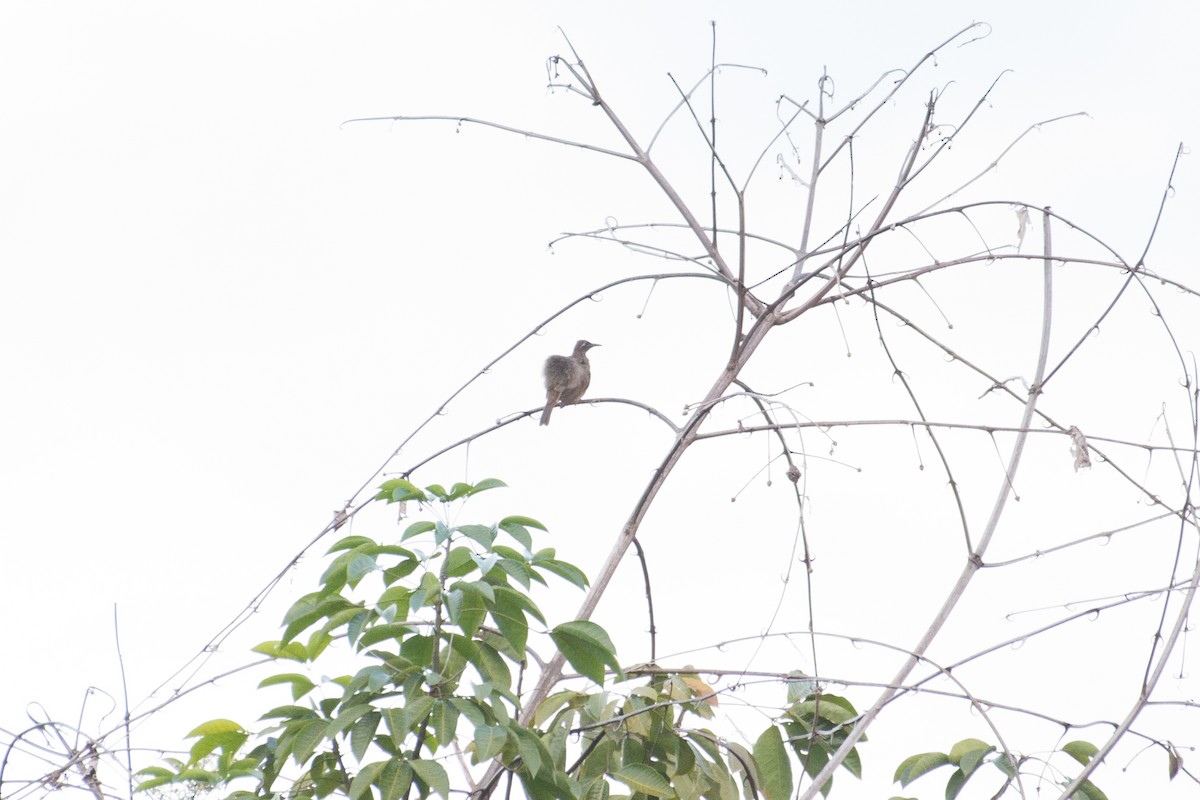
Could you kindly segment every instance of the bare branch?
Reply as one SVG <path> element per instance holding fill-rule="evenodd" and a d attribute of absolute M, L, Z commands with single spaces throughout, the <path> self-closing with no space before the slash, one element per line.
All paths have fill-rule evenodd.
<path fill-rule="evenodd" d="M 525 137 L 590 151 L 626 160 L 637 161 L 635 156 L 590 144 L 568 140 L 530 130 L 521 129 L 482 119 L 460 116 L 424 115 L 417 116 L 404 115 L 398 116 L 369 117 L 350 119 L 343 122 L 343 126 L 355 123 L 387 121 L 396 122 L 431 121 L 443 121 L 454 122 L 459 125 L 466 124 L 478 125 L 516 134 Z"/>

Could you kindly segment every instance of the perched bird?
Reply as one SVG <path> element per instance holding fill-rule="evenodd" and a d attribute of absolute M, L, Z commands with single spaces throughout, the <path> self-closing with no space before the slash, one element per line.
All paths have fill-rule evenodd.
<path fill-rule="evenodd" d="M 553 355 L 547 358 L 544 367 L 544 377 L 547 396 L 546 403 L 539 425 L 547 425 L 553 408 L 557 405 L 568 405 L 578 401 L 589 386 L 591 374 L 589 361 L 586 354 L 589 349 L 599 345 L 580 339 L 575 345 L 572 356 Z"/>

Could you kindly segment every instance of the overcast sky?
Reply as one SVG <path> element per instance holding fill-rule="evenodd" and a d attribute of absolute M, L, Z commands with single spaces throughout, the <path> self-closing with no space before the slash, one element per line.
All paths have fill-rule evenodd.
<path fill-rule="evenodd" d="M 1054 206 L 1135 260 L 1145 245 L 1178 144 L 1199 142 L 1200 13 L 1194 3 L 773 2 L 537 3 L 97 3 L 13 1 L 0 4 L 0 495 L 5 523 L 0 558 L 5 654 L 0 663 L 0 729 L 22 730 L 33 702 L 54 718 L 77 720 L 87 686 L 121 697 L 112 610 L 118 608 L 130 703 L 144 710 L 167 695 L 149 696 L 190 660 L 351 500 L 405 437 L 473 373 L 566 302 L 619 274 L 665 268 L 609 245 L 572 241 L 546 246 L 562 232 L 603 228 L 607 221 L 678 221 L 636 167 L 483 129 L 437 123 L 341 125 L 359 116 L 434 114 L 479 117 L 617 148 L 616 135 L 581 97 L 548 89 L 547 56 L 566 51 L 560 25 L 635 134 L 647 140 L 679 97 L 668 73 L 688 88 L 708 69 L 715 19 L 719 61 L 764 68 L 766 75 L 728 68 L 718 111 L 732 163 L 745 170 L 774 131 L 775 97 L 812 98 L 822 69 L 834 77 L 841 102 L 978 20 L 987 38 L 945 50 L 895 106 L 879 136 L 899 154 L 912 141 L 925 95 L 935 88 L 964 111 L 1004 72 L 965 142 L 956 142 L 948 180 L 966 181 L 1032 123 L 1084 111 L 1033 133 L 978 187 L 982 196 Z M 633 326 L 647 295 L 614 291 L 548 327 L 452 407 L 389 468 L 400 469 L 468 431 L 541 403 L 540 360 L 582 337 L 598 341 L 592 394 L 659 403 L 678 420 L 682 403 L 702 396 L 723 357 L 679 357 L 686 343 L 727 341 L 727 300 L 712 295 L 652 295 L 643 327 Z M 502 477 L 515 487 L 471 514 L 525 513 L 552 523 L 562 555 L 592 573 L 669 438 L 640 418 L 568 409 L 545 431 L 521 422 L 493 449 L 444 459 L 418 482 Z M 1194 287 L 1200 284 L 1191 238 L 1200 215 L 1200 174 L 1191 155 L 1182 160 L 1149 266 Z M 729 527 L 689 528 L 657 552 L 661 569 L 707 550 L 680 592 L 721 585 L 723 560 L 745 546 Z M 203 673 L 242 663 L 247 646 L 276 635 L 281 603 L 309 589 L 319 546 Z M 207 715 L 238 716 L 211 693 L 145 727 L 140 747 L 160 747 Z M 681 507 L 726 506 L 753 472 L 709 477 L 699 465 L 679 488 Z M 1123 377 L 1106 374 L 1075 408 L 1081 415 L 1115 409 Z M 1161 391 L 1118 421 L 1131 438 L 1150 436 Z M 870 579 L 856 590 L 825 585 L 829 605 L 872 608 Z M 764 606 L 721 632 L 755 635 L 767 627 L 776 575 Z M 771 158 L 763 169 L 763 197 L 797 190 Z M 694 137 L 682 118 L 659 147 L 665 162 Z M 707 166 L 677 179 L 703 209 Z M 108 700 L 91 698 L 85 729 L 107 729 Z M 622 638 L 629 662 L 645 659 L 641 628 Z M 383 514 L 355 532 L 386 538 L 395 532 Z M 999 309 L 995 342 L 1025 310 Z M 1033 369 L 1027 346 L 1002 378 Z M 661 652 L 697 643 L 669 629 Z M 683 603 L 678 632 L 707 609 Z M 636 614 L 639 588 L 630 569 L 625 585 Z M 869 335 L 850 348 L 879 359 Z M 1056 595 L 1059 603 L 1087 598 L 1083 588 Z M 679 393 L 672 374 L 698 369 Z M 1194 700 L 1195 679 L 1170 688 Z M 727 586 L 719 604 L 736 606 L 738 590 Z M 683 316 L 653 311 L 694 302 Z M 837 518 L 819 495 L 815 513 Z M 784 502 L 782 528 L 796 524 Z M 1131 700 L 1138 678 L 1118 691 Z M 844 345 L 830 343 L 845 370 Z M 1015 598 L 1006 613 L 1032 607 Z M 978 491 L 993 496 L 994 475 Z"/>

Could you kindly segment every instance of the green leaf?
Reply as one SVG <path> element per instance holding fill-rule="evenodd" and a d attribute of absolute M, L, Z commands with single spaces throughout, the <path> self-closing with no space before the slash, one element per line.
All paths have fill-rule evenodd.
<path fill-rule="evenodd" d="M 394 608 L 405 614 L 407 613 L 411 596 L 413 592 L 410 587 L 402 586 L 391 586 L 380 595 L 375 605 L 379 609 L 381 613 L 390 608 Z"/>
<path fill-rule="evenodd" d="M 542 726 L 546 720 L 555 715 L 562 706 L 585 697 L 579 692 L 572 690 L 564 690 L 549 695 L 536 709 L 533 719 L 534 726 Z"/>
<path fill-rule="evenodd" d="M 948 779 L 944 794 L 945 800 L 955 800 L 968 780 L 969 776 L 960 769 L 957 769 Z"/>
<path fill-rule="evenodd" d="M 358 773 L 351 782 L 348 793 L 350 800 L 357 800 L 361 797 L 370 795 L 369 790 L 372 783 L 382 771 L 388 762 L 380 761 L 364 765 L 360 768 Z"/>
<path fill-rule="evenodd" d="M 447 599 L 454 597 L 456 601 L 447 603 L 447 608 L 450 619 L 467 637 L 473 637 L 483 622 L 487 612 L 485 598 L 481 592 L 471 584 L 457 581 L 452 587 Z"/>
<path fill-rule="evenodd" d="M 495 488 L 504 487 L 507 485 L 498 479 L 488 478 L 474 484 L 460 482 L 455 484 L 447 495 L 441 499 L 445 502 L 452 501 L 471 496 L 480 492 Z"/>
<path fill-rule="evenodd" d="M 972 774 L 987 755 L 997 748 L 981 740 L 974 738 L 969 738 L 960 741 L 953 746 L 948 754 L 951 764 L 957 765 L 963 774 L 964 779 Z"/>
<path fill-rule="evenodd" d="M 544 531 L 548 531 L 545 525 L 535 519 L 525 516 L 514 515 L 503 518 L 497 525 L 502 529 L 508 531 L 510 527 L 517 526 L 528 528 L 532 527 Z"/>
<path fill-rule="evenodd" d="M 506 574 L 515 579 L 524 589 L 529 589 L 532 581 L 536 578 L 540 582 L 544 582 L 540 575 L 535 574 L 524 559 L 524 555 L 508 547 L 497 545 L 493 550 L 502 556 L 499 562 L 499 566 Z"/>
<path fill-rule="evenodd" d="M 769 800 L 786 800 L 790 797 L 793 785 L 791 766 L 779 728 L 772 724 L 758 738 L 754 745 L 753 754 L 763 780 L 763 785 L 759 787 Z"/>
<path fill-rule="evenodd" d="M 488 724 L 489 720 L 484 714 L 479 705 L 465 698 L 457 697 L 447 699 L 459 712 L 464 717 L 474 726 L 477 727 Z"/>
<path fill-rule="evenodd" d="M 474 494 L 495 488 L 502 488 L 507 487 L 506 483 L 499 479 L 493 478 L 488 478 L 475 483 L 472 489 L 472 494 Z"/>
<path fill-rule="evenodd" d="M 696 765 L 696 755 L 691 745 L 679 736 L 671 736 L 671 751 L 673 766 L 670 770 L 671 776 L 676 779 L 682 776 L 692 773 Z M 790 763 L 788 767 L 790 777 Z"/>
<path fill-rule="evenodd" d="M 551 558 L 543 555 L 547 551 L 539 551 L 530 562 L 533 567 L 556 575 L 581 589 L 585 589 L 589 584 L 586 574 L 577 567 L 567 562 Z M 553 549 L 548 552 L 553 553 Z"/>
<path fill-rule="evenodd" d="M 544 767 L 550 767 L 552 763 L 552 758 L 548 750 L 537 735 L 525 728 L 515 724 L 510 729 L 517 743 L 517 748 L 528 774 L 536 778 L 542 771 Z"/>
<path fill-rule="evenodd" d="M 819 718 L 835 725 L 843 725 L 855 719 L 859 714 L 849 701 L 839 696 L 828 694 L 816 694 L 807 699 L 790 707 L 786 713 L 811 728 L 820 726 L 814 724 L 814 720 Z"/>
<path fill-rule="evenodd" d="M 468 547 L 456 547 L 451 550 L 447 558 L 446 567 L 446 572 L 449 577 L 462 577 L 477 568 L 474 555 Z"/>
<path fill-rule="evenodd" d="M 347 625 L 347 635 L 350 636 L 351 632 L 356 636 L 370 616 L 360 602 L 329 616 L 320 631 L 330 633 L 343 625 Z"/>
<path fill-rule="evenodd" d="M 390 640 L 403 641 L 406 636 L 412 632 L 412 628 L 404 624 L 394 623 L 396 624 L 381 624 L 370 627 L 359 637 L 358 644 L 359 648 L 365 648 L 380 642 Z"/>
<path fill-rule="evenodd" d="M 973 752 L 980 750 L 990 750 L 995 748 L 985 742 L 976 738 L 967 738 L 956 743 L 951 749 L 948 755 L 950 763 L 955 765 L 959 765 L 964 755 Z"/>
<path fill-rule="evenodd" d="M 399 739 L 410 731 L 415 729 L 419 722 L 426 718 L 432 710 L 436 700 L 431 696 L 424 693 L 411 698 L 403 710 L 400 719 L 400 729 L 392 728 L 393 737 Z"/>
<path fill-rule="evenodd" d="M 326 736 L 332 739 L 338 734 L 342 733 L 356 723 L 359 719 L 372 710 L 372 705 L 359 701 L 358 704 L 343 708 L 336 718 L 330 721 L 326 731 Z"/>
<path fill-rule="evenodd" d="M 459 718 L 459 713 L 456 707 L 445 699 L 437 701 L 430 715 L 430 720 L 434 736 L 440 742 L 449 742 L 457 739 L 457 726 Z"/>
<path fill-rule="evenodd" d="M 196 768 L 182 770 L 177 777 L 177 781 L 191 781 L 208 784 L 215 784 L 221 780 L 213 771 Z"/>
<path fill-rule="evenodd" d="M 817 688 L 817 682 L 801 670 L 792 670 L 787 674 L 786 690 L 787 702 L 794 703 L 804 700 L 815 692 Z"/>
<path fill-rule="evenodd" d="M 289 673 L 267 677 L 258 684 L 258 688 L 263 688 L 267 686 L 282 684 L 291 684 L 293 700 L 298 700 L 306 694 L 315 688 L 315 684 L 305 675 L 294 673 Z"/>
<path fill-rule="evenodd" d="M 365 756 L 366 752 L 374 737 L 381 719 L 381 714 L 377 711 L 372 711 L 358 718 L 351 730 L 351 752 L 360 763 Z"/>
<path fill-rule="evenodd" d="M 353 557 L 347 566 L 346 571 L 347 582 L 354 587 L 365 575 L 369 574 L 377 569 L 377 564 L 375 556 L 366 554 L 358 554 Z"/>
<path fill-rule="evenodd" d="M 289 642 L 320 619 L 324 618 L 344 609 L 355 607 L 351 602 L 339 594 L 329 594 L 322 592 L 314 592 L 299 599 L 287 612 L 284 619 L 286 627 L 282 640 Z"/>
<path fill-rule="evenodd" d="M 936 768 L 950 764 L 949 758 L 945 753 L 931 752 L 912 756 L 904 760 L 896 770 L 893 780 L 900 783 L 903 788 L 921 776 Z"/>
<path fill-rule="evenodd" d="M 448 798 L 450 789 L 448 775 L 439 762 L 423 759 L 415 759 L 409 762 L 413 771 L 420 780 L 444 798 Z"/>
<path fill-rule="evenodd" d="M 285 705 L 273 709 L 260 716 L 260 720 L 280 718 L 285 719 L 311 719 L 317 717 L 317 713 L 310 708 L 294 705 Z"/>
<path fill-rule="evenodd" d="M 228 733 L 242 733 L 246 732 L 243 726 L 231 720 L 225 719 L 214 719 L 203 723 L 195 728 L 185 736 L 188 738 L 215 734 Z"/>
<path fill-rule="evenodd" d="M 410 482 L 402 478 L 397 478 L 386 481 L 380 485 L 380 490 L 374 498 L 376 500 L 386 500 L 387 503 L 402 502 L 409 500 L 417 500 L 421 502 L 427 502 L 428 498 L 425 493 Z"/>
<path fill-rule="evenodd" d="M 495 586 L 494 590 L 497 597 L 504 596 L 511 600 L 520 606 L 526 614 L 533 617 L 543 624 L 546 623 L 545 617 L 537 606 L 528 595 L 506 586 Z"/>
<path fill-rule="evenodd" d="M 650 767 L 642 764 L 626 764 L 611 773 L 612 777 L 624 784 L 634 791 L 656 797 L 669 797 L 673 795 L 670 785 L 666 778 Z"/>
<path fill-rule="evenodd" d="M 992 761 L 993 765 L 1007 776 L 1011 778 L 1015 776 L 1017 771 L 1017 766 L 1006 754 L 1002 754 Z"/>
<path fill-rule="evenodd" d="M 500 754 L 508 742 L 508 733 L 502 725 L 486 725 L 477 727 L 474 734 L 474 742 L 475 748 L 472 763 L 477 764 L 491 759 Z"/>
<path fill-rule="evenodd" d="M 1081 764 L 1086 766 L 1094 758 L 1098 751 L 1097 747 L 1089 742 L 1081 740 L 1077 740 L 1065 744 L 1061 749 Z"/>
<path fill-rule="evenodd" d="M 401 537 L 401 541 L 405 541 L 411 538 L 430 531 L 435 530 L 436 526 L 432 521 L 418 521 L 408 526 L 405 530 Z"/>
<path fill-rule="evenodd" d="M 489 549 L 491 548 L 496 537 L 496 529 L 492 527 L 483 525 L 464 525 L 458 527 L 457 530 L 483 547 Z"/>
<path fill-rule="evenodd" d="M 370 664 L 359 670 L 345 686 L 346 694 L 349 695 L 364 688 L 372 692 L 377 691 L 390 681 L 391 674 L 387 667 L 379 664 Z"/>
<path fill-rule="evenodd" d="M 861 758 L 855 746 L 847 755 L 842 764 L 844 768 L 857 778 L 861 780 L 862 776 L 862 767 Z"/>
<path fill-rule="evenodd" d="M 1107 796 L 1089 780 L 1085 780 L 1073 796 L 1072 800 L 1107 800 Z"/>
<path fill-rule="evenodd" d="M 401 644 L 401 655 L 414 664 L 427 665 L 432 662 L 434 643 L 433 638 L 423 635 L 415 634 L 405 638 Z"/>
<path fill-rule="evenodd" d="M 809 747 L 806 752 L 799 754 L 801 762 L 807 774 L 811 777 L 815 777 L 824 767 L 828 763 L 830 755 L 829 750 L 825 747 L 822 739 L 808 741 Z M 828 782 L 821 787 L 822 795 L 827 795 L 832 785 Z"/>
<path fill-rule="evenodd" d="M 375 544 L 374 540 L 364 536 L 352 535 L 343 538 L 328 548 L 326 555 L 345 550 L 353 549 L 360 546 Z"/>
<path fill-rule="evenodd" d="M 504 638 L 508 641 L 514 651 L 520 653 L 524 652 L 528 634 L 528 623 L 521 607 L 515 596 L 515 591 L 497 592 L 496 602 L 491 611 L 491 615 Z"/>
<path fill-rule="evenodd" d="M 401 758 L 394 758 L 389 760 L 383 771 L 376 782 L 380 789 L 381 800 L 398 800 L 407 793 L 412 782 L 413 771 L 408 761 Z"/>
<path fill-rule="evenodd" d="M 307 650 L 301 643 L 293 642 L 286 645 L 277 640 L 263 641 L 250 650 L 278 659 L 282 658 L 304 662 L 307 658 Z"/>
<path fill-rule="evenodd" d="M 174 773 L 169 773 L 165 776 L 155 777 L 139 783 L 134 787 L 134 793 L 140 793 L 148 789 L 155 788 L 161 786 L 167 785 L 174 782 Z M 142 770 L 135 774 L 140 774 L 146 770 Z"/>
<path fill-rule="evenodd" d="M 312 756 L 316 749 L 324 739 L 327 726 L 327 721 L 319 719 L 313 719 L 289 727 L 289 733 L 294 726 L 295 732 L 293 737 L 292 754 L 297 764 L 304 765 Z"/>
<path fill-rule="evenodd" d="M 507 664 L 497 651 L 490 645 L 483 641 L 477 641 L 477 652 L 472 662 L 484 678 L 501 690 L 506 691 L 510 690 L 512 685 L 512 676 Z"/>
<path fill-rule="evenodd" d="M 451 488 L 448 500 L 452 501 L 467 496 L 473 492 L 474 487 L 470 484 L 462 482 L 456 482 Z"/>
<path fill-rule="evenodd" d="M 559 625 L 551 630 L 550 635 L 556 646 L 573 668 L 596 683 L 602 685 L 605 677 L 605 665 L 610 666 L 618 675 L 622 674 L 615 652 L 615 648 L 604 629 L 589 620 L 576 620 Z"/>
<path fill-rule="evenodd" d="M 188 764 L 190 766 L 198 764 L 204 758 L 219 748 L 227 756 L 231 758 L 248 739 L 249 734 L 244 731 L 228 731 L 203 735 L 195 742 L 190 750 Z"/>
<path fill-rule="evenodd" d="M 315 661 L 318 656 L 332 643 L 333 639 L 323 628 L 312 632 L 307 645 L 304 649 L 304 659 L 309 662 Z"/>

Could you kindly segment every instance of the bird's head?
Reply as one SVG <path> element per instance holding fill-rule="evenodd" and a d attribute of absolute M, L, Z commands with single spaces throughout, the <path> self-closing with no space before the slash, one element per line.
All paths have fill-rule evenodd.
<path fill-rule="evenodd" d="M 583 354 L 594 347 L 600 346 L 601 345 L 584 340 L 580 340 L 575 344 L 574 353 L 577 354 Z"/>

